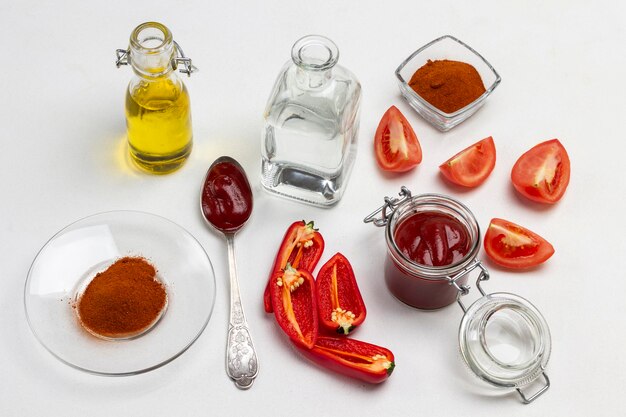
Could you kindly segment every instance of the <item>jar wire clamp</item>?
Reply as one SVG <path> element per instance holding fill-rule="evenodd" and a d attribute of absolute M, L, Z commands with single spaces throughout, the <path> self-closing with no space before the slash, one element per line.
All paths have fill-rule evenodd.
<path fill-rule="evenodd" d="M 406 186 L 402 186 L 399 194 L 400 198 L 395 198 L 385 197 L 384 199 L 385 203 L 380 207 L 363 219 L 364 223 L 372 223 L 378 227 L 382 227 L 386 226 L 389 217 L 402 202 L 411 198 L 412 197 L 411 192 Z M 381 217 L 379 218 L 375 217 L 382 212 Z M 390 209 L 389 213 L 386 212 Z"/>

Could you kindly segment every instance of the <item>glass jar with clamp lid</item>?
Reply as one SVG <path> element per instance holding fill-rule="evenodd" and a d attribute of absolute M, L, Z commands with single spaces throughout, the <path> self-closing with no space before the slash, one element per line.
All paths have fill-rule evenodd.
<path fill-rule="evenodd" d="M 530 403 L 549 388 L 550 382 L 545 372 L 551 351 L 551 335 L 546 321 L 536 307 L 518 295 L 505 292 L 486 294 L 480 284 L 489 279 L 489 272 L 477 257 L 480 245 L 480 229 L 472 212 L 462 203 L 448 196 L 437 194 L 414 195 L 403 186 L 398 198 L 385 197 L 383 205 L 363 220 L 385 229 L 387 252 L 385 264 L 385 281 L 391 293 L 399 300 L 413 307 L 430 310 L 444 307 L 456 301 L 464 312 L 458 334 L 461 357 L 471 372 L 483 381 L 495 387 L 516 389 L 524 403 Z M 475 270 L 479 272 L 476 287 L 482 296 L 467 308 L 461 298 L 470 292 L 468 277 Z M 527 386 L 543 376 L 543 386 L 531 395 L 526 394 Z"/>

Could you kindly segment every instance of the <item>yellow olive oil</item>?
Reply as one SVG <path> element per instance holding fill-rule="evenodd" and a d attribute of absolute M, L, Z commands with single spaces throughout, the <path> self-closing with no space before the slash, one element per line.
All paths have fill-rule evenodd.
<path fill-rule="evenodd" d="M 182 166 L 190 155 L 192 148 L 192 127 L 189 95 L 183 82 L 167 77 L 148 80 L 141 80 L 136 84 L 129 86 L 126 96 L 126 114 L 128 141 L 132 160 L 142 169 L 154 174 L 164 174 L 174 171 Z"/>

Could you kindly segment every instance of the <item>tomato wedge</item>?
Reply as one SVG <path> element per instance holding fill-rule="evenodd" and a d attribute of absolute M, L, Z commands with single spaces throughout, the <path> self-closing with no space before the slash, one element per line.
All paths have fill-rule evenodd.
<path fill-rule="evenodd" d="M 494 169 L 496 161 L 496 148 L 492 137 L 488 137 L 466 148 L 455 155 L 439 166 L 441 172 L 445 178 L 454 183 L 466 187 L 475 187 L 483 183 Z"/>
<path fill-rule="evenodd" d="M 544 262 L 552 256 L 555 251 L 552 245 L 542 237 L 527 229 L 521 226 L 506 220 L 495 218 L 491 220 L 484 239 L 484 247 L 487 254 L 495 263 L 506 268 L 517 269 L 523 269 L 535 266 Z"/>
<path fill-rule="evenodd" d="M 417 137 L 413 129 L 406 118 L 395 106 L 391 106 L 385 113 L 380 122 L 376 131 L 374 143 L 376 159 L 380 168 L 386 171 L 397 172 L 404 172 L 413 168 L 422 161 L 422 151 Z"/>
<path fill-rule="evenodd" d="M 542 203 L 553 204 L 560 200 L 565 192 L 570 180 L 570 161 L 567 152 L 558 139 L 552 139 L 535 146 L 521 156 L 514 165 L 511 174 L 512 183 L 518 192 L 529 199 Z"/>

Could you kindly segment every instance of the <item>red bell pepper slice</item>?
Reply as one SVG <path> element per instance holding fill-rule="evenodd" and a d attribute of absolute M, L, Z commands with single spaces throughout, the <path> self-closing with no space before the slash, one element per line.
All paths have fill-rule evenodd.
<path fill-rule="evenodd" d="M 327 262 L 321 268 L 317 276 L 316 283 L 318 298 L 318 308 L 320 316 L 320 327 L 330 331 L 345 335 L 348 334 L 363 322 L 366 316 L 366 308 L 359 290 L 353 270 L 347 258 L 338 252 Z"/>
<path fill-rule="evenodd" d="M 358 340 L 346 338 L 318 336 L 317 340 L 312 349 L 300 349 L 307 357 L 316 363 L 338 373 L 370 383 L 381 383 L 389 377 L 395 368 L 395 359 L 393 353 L 386 348 Z"/>
<path fill-rule="evenodd" d="M 317 338 L 318 328 L 318 321 L 315 282 L 312 276 L 308 271 L 293 269 L 289 263 L 284 270 L 274 274 L 270 286 L 271 296 L 274 314 L 277 322 L 281 328 L 297 346 L 309 349 L 313 347 Z"/>
<path fill-rule="evenodd" d="M 273 265 L 264 294 L 264 308 L 267 313 L 272 313 L 272 304 L 270 286 L 272 280 L 275 274 L 284 270 L 288 263 L 294 268 L 312 272 L 320 259 L 324 248 L 324 241 L 322 236 L 314 227 L 314 222 L 296 221 L 287 230 L 284 236 Z"/>

